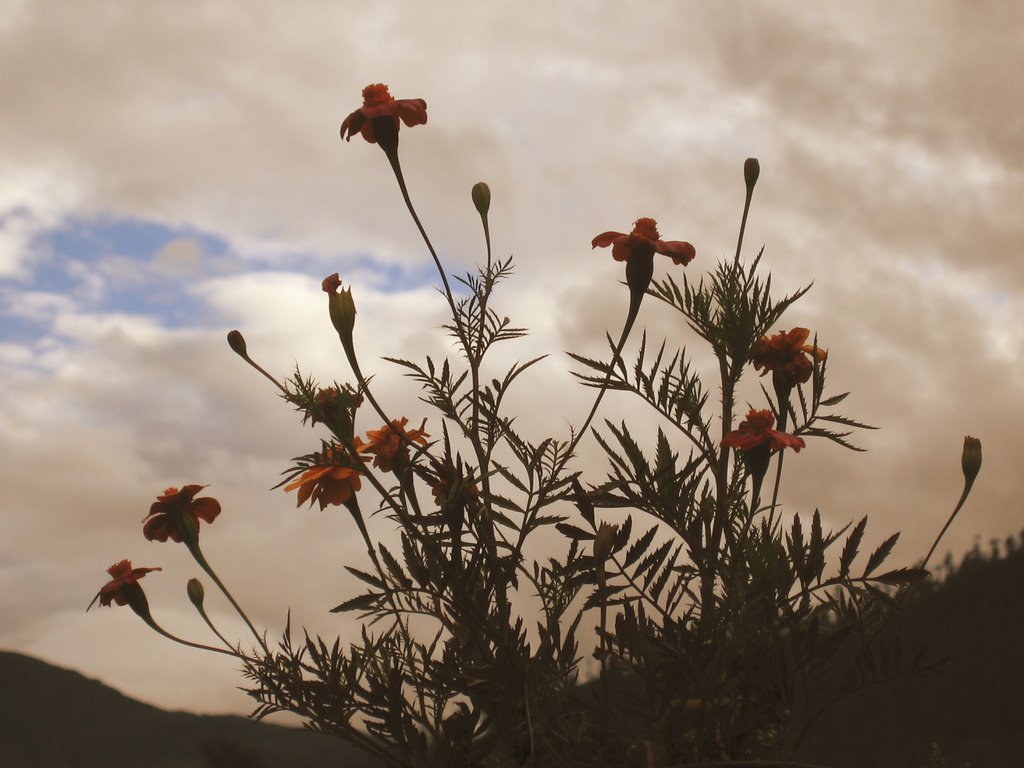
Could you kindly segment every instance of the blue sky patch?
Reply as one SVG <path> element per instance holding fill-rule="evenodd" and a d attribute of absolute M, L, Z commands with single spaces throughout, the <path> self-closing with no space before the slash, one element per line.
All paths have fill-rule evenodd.
<path fill-rule="evenodd" d="M 0 280 L 0 293 L 5 299 L 0 307 L 0 341 L 31 343 L 50 333 L 45 319 L 18 311 L 18 293 L 54 294 L 69 297 L 81 311 L 126 313 L 152 317 L 167 328 L 190 328 L 218 322 L 211 309 L 189 291 L 190 284 L 199 279 L 265 271 L 294 271 L 318 278 L 356 265 L 380 278 L 373 287 L 385 291 L 402 291 L 437 282 L 430 262 L 412 268 L 397 264 L 381 264 L 365 253 L 326 254 L 297 251 L 258 257 L 239 255 L 225 238 L 186 227 L 174 227 L 149 220 L 103 216 L 89 219 L 75 216 L 56 228 L 41 233 L 31 242 L 27 276 Z"/>

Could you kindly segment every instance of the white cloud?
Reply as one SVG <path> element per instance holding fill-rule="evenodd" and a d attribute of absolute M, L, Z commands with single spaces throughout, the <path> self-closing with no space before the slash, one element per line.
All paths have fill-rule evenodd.
<path fill-rule="evenodd" d="M 17 630 L 0 631 L 0 641 L 116 679 L 146 699 L 184 707 L 190 699 L 172 680 L 181 670 L 230 687 L 239 679 L 144 640 L 128 612 L 73 613 L 102 581 L 106 561 L 128 556 L 167 564 L 152 588 L 164 605 L 180 604 L 187 557 L 140 540 L 137 523 L 155 494 L 171 483 L 210 482 L 226 513 L 203 537 L 266 622 L 279 622 L 289 601 L 314 624 L 347 587 L 336 563 L 359 555 L 340 516 L 301 509 L 272 486 L 291 456 L 310 451 L 317 438 L 223 342 L 226 329 L 243 330 L 253 356 L 278 376 L 297 363 L 323 381 L 350 378 L 318 284 L 332 270 L 354 287 L 359 351 L 387 406 L 418 420 L 414 389 L 382 356 L 454 356 L 429 259 L 380 151 L 358 140 L 342 145 L 336 131 L 366 82 L 389 81 L 396 96 L 427 98 L 431 122 L 402 134 L 403 163 L 412 195 L 443 260 L 454 268 L 483 260 L 480 230 L 468 197 L 472 183 L 486 178 L 495 194 L 491 225 L 496 258 L 515 253 L 518 270 L 494 305 L 534 334 L 499 351 L 494 369 L 537 354 L 551 354 L 514 397 L 532 434 L 580 423 L 591 400 L 566 375 L 564 349 L 601 355 L 626 310 L 621 266 L 589 245 L 594 235 L 652 214 L 666 237 L 694 241 L 699 257 L 683 274 L 694 280 L 734 249 L 745 156 L 760 156 L 763 166 L 747 234 L 748 255 L 764 242 L 777 296 L 814 281 L 815 287 L 784 323 L 813 327 L 829 350 L 833 387 L 852 390 L 848 413 L 885 428 L 861 436 L 867 456 L 815 445 L 788 462 L 787 510 L 821 509 L 838 524 L 871 510 L 877 534 L 905 527 L 900 551 L 909 560 L 926 547 L 957 493 L 959 442 L 966 431 L 981 434 L 987 457 L 971 506 L 948 540 L 956 548 L 1019 528 L 1020 481 L 1012 459 L 1024 449 L 1012 420 L 1020 390 L 1021 226 L 1017 210 L 1024 169 L 1012 106 L 1022 102 L 1018 8 L 990 21 L 949 4 L 910 4 L 895 18 L 889 4 L 808 12 L 755 3 L 736 13 L 698 4 L 650 3 L 642 15 L 617 4 L 553 3 L 538 12 L 520 3 L 447 3 L 457 26 L 434 6 L 214 2 L 171 10 L 96 1 L 82 14 L 44 0 L 4 14 L 0 69 L 17 74 L 0 85 L 8 117 L 0 126 L 0 275 L 10 338 L 0 339 L 0 437 L 15 450 L 0 470 L 9 505 L 0 552 L 4 584 L 18 586 Z M 104 216 L 160 223 L 181 235 L 154 253 L 108 253 L 92 262 L 57 264 L 33 243 L 63 222 Z M 653 343 L 685 344 L 707 363 L 680 319 L 649 300 L 642 313 Z M 162 282 L 190 315 L 171 324 L 164 305 L 121 307 L 121 292 Z M 31 283 L 39 266 L 66 268 L 67 289 Z M 627 399 L 610 397 L 602 416 L 647 418 Z M 109 637 L 131 632 L 131 647 L 109 654 Z M 211 253 L 197 232 L 222 239 L 228 253 Z M 582 450 L 587 462 L 600 460 L 592 444 Z"/>

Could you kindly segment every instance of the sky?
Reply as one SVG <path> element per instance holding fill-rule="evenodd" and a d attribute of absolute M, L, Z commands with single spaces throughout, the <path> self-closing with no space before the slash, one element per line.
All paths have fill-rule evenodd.
<path fill-rule="evenodd" d="M 282 378 L 297 365 L 322 382 L 351 380 L 320 291 L 322 277 L 338 271 L 355 296 L 359 354 L 389 409 L 440 427 L 399 371 L 380 358 L 451 354 L 436 273 L 405 210 L 383 153 L 359 139 L 341 143 L 337 129 L 368 83 L 387 82 L 396 98 L 425 98 L 429 123 L 401 132 L 402 163 L 412 196 L 449 272 L 459 275 L 484 259 L 481 229 L 468 193 L 482 179 L 492 189 L 491 231 L 496 255 L 514 255 L 518 270 L 494 298 L 503 313 L 532 329 L 494 364 L 548 354 L 510 403 L 525 431 L 563 436 L 584 418 L 591 398 L 574 383 L 567 351 L 601 356 L 606 333 L 618 334 L 628 301 L 620 265 L 589 243 L 596 234 L 653 216 L 665 239 L 692 241 L 698 253 L 685 275 L 696 280 L 733 252 L 743 201 L 743 160 L 757 156 L 762 168 L 746 233 L 746 259 L 762 246 L 777 297 L 814 283 L 777 328 L 808 327 L 828 350 L 830 391 L 851 393 L 839 412 L 880 428 L 855 435 L 861 454 L 818 440 L 788 459 L 782 499 L 787 514 L 820 514 L 833 529 L 869 514 L 868 545 L 902 530 L 892 563 L 910 565 L 923 556 L 960 495 L 963 436 L 980 437 L 985 461 L 972 496 L 940 548 L 959 554 L 1024 529 L 1021 429 L 1024 200 L 1024 4 L 954 0 L 858 3 L 538 2 L 192 2 L 165 4 L 0 0 L 0 484 L 0 646 L 70 667 L 150 703 L 202 712 L 251 711 L 232 660 L 171 645 L 124 608 L 83 611 L 116 560 L 162 569 L 142 581 L 158 622 L 190 640 L 210 639 L 185 597 L 185 581 L 200 574 L 183 547 L 143 540 L 140 521 L 163 488 L 200 482 L 225 510 L 201 535 L 204 551 L 256 623 L 278 636 L 290 608 L 293 623 L 332 637 L 354 633 L 352 621 L 327 611 L 356 590 L 341 564 L 363 565 L 366 556 L 343 510 L 302 508 L 275 486 L 292 457 L 317 449 L 320 438 L 224 343 L 227 330 L 241 329 L 254 359 Z M 710 374 L 708 354 L 676 315 L 649 298 L 639 317 L 650 337 L 685 346 Z M 654 425 L 639 402 L 609 395 L 603 415 Z M 593 440 L 582 443 L 577 466 L 600 481 L 606 466 Z M 223 631 L 244 639 L 244 627 L 211 594 L 208 609 Z M 746 377 L 742 397 L 760 406 L 756 377 Z M 659 258 L 659 278 L 682 270 Z M 391 536 L 387 521 L 374 521 L 374 535 Z"/>

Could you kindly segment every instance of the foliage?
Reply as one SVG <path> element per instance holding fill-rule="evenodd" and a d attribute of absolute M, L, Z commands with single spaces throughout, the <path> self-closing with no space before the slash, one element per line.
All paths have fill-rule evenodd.
<path fill-rule="evenodd" d="M 334 274 L 324 281 L 329 313 L 352 371 L 352 382 L 322 387 L 298 370 L 282 385 L 251 360 L 241 333 L 228 335 L 233 350 L 270 379 L 305 421 L 326 430 L 315 451 L 295 459 L 281 484 L 300 500 L 345 507 L 366 545 L 367 561 L 346 567 L 360 589 L 332 609 L 361 621 L 359 637 L 328 640 L 287 627 L 275 644 L 253 629 L 258 646 L 250 652 L 218 635 L 228 652 L 242 661 L 259 718 L 281 710 L 300 714 L 311 729 L 348 739 L 395 766 L 656 766 L 788 757 L 822 704 L 904 669 L 927 670 L 924 657 L 907 658 L 879 632 L 912 585 L 928 574 L 924 567 L 885 567 L 898 533 L 870 552 L 862 551 L 868 518 L 830 532 L 820 513 L 784 515 L 779 500 L 785 451 L 833 443 L 850 449 L 853 430 L 870 427 L 835 411 L 847 394 L 827 395 L 827 353 L 800 327 L 771 334 L 810 286 L 777 298 L 759 252 L 748 264 L 742 259 L 742 235 L 759 169 L 754 159 L 745 163 L 746 199 L 736 253 L 699 277 L 653 279 L 656 253 L 685 268 L 696 252 L 688 242 L 662 240 L 652 219 L 638 218 L 631 233 L 605 232 L 592 241 L 625 263 L 629 302 L 621 335 L 602 359 L 573 354 L 579 381 L 596 392 L 588 419 L 568 436 L 536 436 L 504 408 L 507 395 L 543 356 L 530 357 L 493 376 L 488 356 L 496 347 L 519 341 L 527 331 L 498 310 L 501 285 L 513 275 L 513 261 L 492 259 L 488 218 L 490 190 L 477 184 L 472 196 L 483 226 L 487 260 L 477 271 L 458 278 L 456 293 L 408 195 L 398 155 L 398 128 L 427 122 L 422 100 L 395 100 L 377 83 L 345 123 L 384 151 L 441 279 L 455 353 L 443 359 L 389 360 L 422 388 L 422 402 L 436 413 L 431 435 L 381 406 L 358 361 L 355 299 Z M 607 391 L 626 392 L 661 419 L 653 437 L 624 420 L 607 419 L 591 433 L 609 459 L 606 477 L 597 479 L 573 461 Z M 628 366 L 623 350 L 646 295 L 674 310 L 687 343 L 642 338 Z M 161 524 L 181 539 L 240 613 L 198 546 L 198 519 L 170 488 L 161 498 Z M 750 369 L 772 375 L 763 408 L 737 412 L 737 386 Z M 365 520 L 376 512 L 394 522 L 397 538 L 384 542 L 370 538 Z M 717 377 L 707 381 L 694 363 L 692 344 L 706 345 L 717 364 Z M 149 613 L 136 578 L 128 604 L 164 635 Z M 584 656 L 594 656 L 600 668 L 595 682 L 580 687 Z M 556 555 L 535 555 L 561 535 Z M 356 424 L 384 423 L 358 437 Z M 848 666 L 841 678 L 831 674 L 841 659 Z M 203 592 L 189 595 L 202 614 Z M 112 581 L 106 603 L 121 593 Z"/>

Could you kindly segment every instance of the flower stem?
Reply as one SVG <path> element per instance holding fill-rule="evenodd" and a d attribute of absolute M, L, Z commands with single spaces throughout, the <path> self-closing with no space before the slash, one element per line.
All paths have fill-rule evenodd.
<path fill-rule="evenodd" d="M 925 569 L 936 548 L 963 506 L 970 492 L 973 485 L 973 479 L 966 479 L 963 491 L 961 496 L 953 511 L 933 543 L 927 554 L 921 564 L 920 568 Z"/>
<path fill-rule="evenodd" d="M 219 632 L 201 605 L 196 605 L 197 610 L 204 621 L 211 630 L 224 644 L 228 648 L 234 650 L 234 646 Z"/>
<path fill-rule="evenodd" d="M 200 566 L 210 577 L 225 596 L 248 627 L 264 651 L 269 654 L 269 650 L 263 637 L 259 634 L 246 614 L 214 571 L 199 548 L 198 542 L 192 543 L 186 542 L 193 557 Z"/>
<path fill-rule="evenodd" d="M 241 658 L 241 654 L 235 650 L 227 650 L 185 640 L 174 635 L 168 632 L 158 625 L 152 617 L 139 611 L 135 611 L 139 615 L 147 625 L 159 634 L 173 641 L 186 646 L 233 656 Z M 232 647 L 228 644 L 228 648 Z"/>
<path fill-rule="evenodd" d="M 385 152 L 391 165 L 407 208 L 422 237 L 435 264 L 444 288 L 444 293 L 452 311 L 453 319 L 457 318 L 457 313 L 453 295 L 443 267 L 431 242 L 415 210 L 408 192 L 396 148 L 396 150 Z M 460 336 L 462 335 L 460 326 Z"/>
<path fill-rule="evenodd" d="M 565 452 L 563 461 L 558 470 L 562 468 L 579 442 L 586 433 L 595 415 L 606 392 L 617 363 L 621 362 L 621 352 L 638 315 L 641 303 L 645 293 L 644 291 L 630 290 L 630 301 L 626 319 L 619 339 L 614 349 L 613 356 L 608 371 L 582 427 L 577 431 Z"/>

